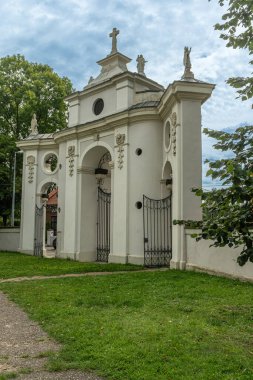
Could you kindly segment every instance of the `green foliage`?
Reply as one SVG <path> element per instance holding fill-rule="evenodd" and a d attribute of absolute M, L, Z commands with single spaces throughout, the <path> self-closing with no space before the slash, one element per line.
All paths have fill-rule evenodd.
<path fill-rule="evenodd" d="M 202 197 L 204 214 L 201 233 L 195 235 L 197 240 L 204 239 L 210 239 L 213 241 L 212 246 L 221 247 L 227 246 L 234 247 L 243 246 L 242 252 L 237 260 L 240 265 L 244 265 L 248 260 L 253 262 L 253 137 L 252 139 L 253 126 L 239 128 L 233 133 L 204 129 L 204 133 L 210 137 L 215 138 L 217 142 L 214 147 L 222 151 L 231 151 L 231 157 L 218 160 L 211 162 L 207 160 L 209 164 L 209 169 L 207 175 L 214 179 L 219 179 L 224 187 L 220 189 L 214 189 L 209 192 L 199 189 L 193 189 L 196 195 Z"/>
<path fill-rule="evenodd" d="M 23 55 L 14 55 L 0 58 L 0 180 L 1 184 L 0 195 L 1 204 L 0 211 L 0 215 L 10 214 L 12 185 L 13 179 L 13 166 L 15 147 L 16 141 L 29 135 L 29 130 L 31 123 L 32 115 L 36 112 L 39 133 L 48 133 L 53 132 L 57 129 L 62 129 L 66 127 L 66 105 L 63 98 L 72 92 L 72 85 L 69 79 L 65 77 L 61 78 L 47 65 L 28 62 Z M 19 203 L 21 188 L 21 175 L 22 159 L 17 157 L 16 190 L 16 199 Z"/>
<path fill-rule="evenodd" d="M 218 23 L 214 26 L 216 30 L 221 31 L 220 38 L 224 39 L 227 43 L 226 46 L 228 47 L 244 49 L 248 49 L 251 56 L 253 53 L 253 0 L 219 0 L 219 5 L 224 6 L 225 4 L 229 7 L 222 17 L 223 23 Z M 227 83 L 236 88 L 240 98 L 244 101 L 253 97 L 253 77 L 236 77 L 234 78 L 228 78 Z M 253 65 L 253 60 L 250 60 L 250 65 Z"/>
<path fill-rule="evenodd" d="M 12 199 L 12 189 L 13 167 L 13 163 L 14 153 L 16 149 L 15 138 L 6 134 L 0 134 L 0 179 L 1 183 L 0 190 L 0 216 L 2 216 L 4 225 L 7 223 L 7 219 L 10 215 L 10 211 Z M 20 192 L 21 188 L 21 177 L 19 176 L 17 180 L 16 185 L 17 192 Z M 18 168 L 21 168 L 19 160 L 18 163 Z"/>
<path fill-rule="evenodd" d="M 202 189 L 193 189 L 196 195 L 202 197 L 203 217 L 203 222 L 198 224 L 202 229 L 201 233 L 192 235 L 198 240 L 203 239 L 209 239 L 213 241 L 212 246 L 221 247 L 227 246 L 232 247 L 244 246 L 237 260 L 239 265 L 244 265 L 248 260 L 253 262 L 253 148 L 253 126 L 248 126 L 239 128 L 233 133 L 204 129 L 204 133 L 217 140 L 215 148 L 224 152 L 231 152 L 230 158 L 223 158 L 212 162 L 206 161 L 209 165 L 209 169 L 207 173 L 213 180 L 219 180 L 223 187 L 219 189 L 214 189 L 210 192 L 206 192 Z M 221 31 L 220 37 L 227 41 L 227 47 L 248 49 L 250 55 L 253 54 L 253 29 L 252 25 L 253 17 L 253 0 L 217 0 L 222 7 L 226 4 L 229 7 L 222 17 L 223 23 L 216 23 L 215 29 Z M 246 100 L 253 97 L 253 77 L 242 78 L 230 78 L 226 81 L 237 90 L 241 99 Z M 188 224 L 184 221 L 175 221 L 176 225 L 181 223 Z M 251 59 L 250 63 L 252 66 L 253 62 Z"/>
<path fill-rule="evenodd" d="M 135 273 L 115 274 L 108 276 L 95 276 L 0 284 L 1 289 L 13 300 L 22 306 L 34 320 L 38 321 L 50 336 L 62 344 L 60 352 L 48 357 L 51 370 L 77 369 L 85 371 L 92 370 L 103 378 L 114 380 L 228 380 L 252 380 L 253 369 L 252 341 L 253 331 L 252 284 L 195 273 L 169 270 L 165 272 L 160 271 Z"/>
<path fill-rule="evenodd" d="M 36 113 L 40 133 L 48 133 L 53 132 L 57 129 L 61 129 L 66 127 L 66 105 L 63 98 L 72 92 L 72 85 L 70 80 L 65 77 L 61 78 L 47 65 L 28 62 L 23 55 L 6 56 L 0 59 L 0 132 L 13 136 L 17 139 L 25 137 L 29 134 L 29 129 L 31 122 L 32 115 Z"/>
<path fill-rule="evenodd" d="M 244 265 L 248 260 L 253 261 L 253 150 L 252 126 L 239 128 L 232 134 L 224 132 L 214 131 L 205 129 L 204 131 L 208 136 L 218 140 L 214 147 L 222 151 L 232 151 L 231 158 L 218 160 L 209 163 L 209 168 L 207 175 L 220 180 L 224 188 L 220 189 L 216 189 L 211 192 L 206 192 L 201 189 L 195 189 L 194 191 L 197 196 L 201 196 L 203 200 L 203 216 L 202 233 L 196 236 L 197 240 L 202 238 L 207 239 L 211 239 L 215 242 L 211 245 L 222 247 L 226 245 L 230 247 L 237 247 L 243 244 L 243 249 L 237 260 L 240 265 Z M 220 6 L 228 5 L 228 8 L 222 17 L 223 23 L 216 23 L 215 29 L 221 31 L 220 37 L 227 42 L 226 47 L 248 49 L 250 55 L 253 54 L 253 0 L 219 0 Z M 240 98 L 246 100 L 253 97 L 253 77 L 237 77 L 228 79 L 227 83 L 236 88 Z M 251 60 L 249 65 L 253 65 L 253 60 Z"/>

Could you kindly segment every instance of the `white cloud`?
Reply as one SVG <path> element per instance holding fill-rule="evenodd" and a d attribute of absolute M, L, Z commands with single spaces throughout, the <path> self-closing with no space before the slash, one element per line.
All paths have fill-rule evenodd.
<path fill-rule="evenodd" d="M 166 86 L 176 79 L 180 79 L 183 72 L 182 58 L 184 46 L 192 46 L 192 69 L 198 79 L 216 83 L 216 88 L 211 99 L 203 107 L 202 123 L 204 127 L 219 129 L 234 126 L 242 122 L 252 122 L 252 111 L 249 103 L 236 100 L 236 93 L 224 81 L 231 76 L 244 76 L 249 73 L 248 56 L 247 51 L 229 49 L 225 47 L 225 42 L 219 38 L 219 32 L 214 30 L 213 25 L 220 20 L 225 8 L 218 5 L 216 1 L 198 0 L 92 0 L 10 0 L 0 3 L 1 22 L 0 27 L 0 46 L 1 56 L 20 53 L 25 55 L 28 60 L 49 64 L 58 74 L 70 77 L 76 88 L 81 89 L 87 82 L 91 75 L 96 76 L 100 71 L 95 62 L 109 54 L 111 42 L 108 35 L 114 26 L 120 29 L 118 47 L 121 52 L 133 59 L 128 68 L 132 71 L 136 71 L 136 56 L 141 53 L 148 62 L 146 66 L 146 75 L 156 81 Z M 203 145 L 206 153 L 211 149 L 209 144 L 204 138 Z"/>

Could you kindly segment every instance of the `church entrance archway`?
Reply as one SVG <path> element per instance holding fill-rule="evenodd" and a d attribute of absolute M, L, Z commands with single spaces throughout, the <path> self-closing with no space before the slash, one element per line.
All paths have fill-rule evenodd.
<path fill-rule="evenodd" d="M 110 165 L 112 158 L 110 152 L 103 146 L 97 146 L 92 148 L 85 154 L 82 167 L 81 196 L 81 218 L 80 241 L 80 251 L 79 258 L 83 261 L 98 261 L 107 262 L 110 251 L 111 233 L 111 169 Z"/>

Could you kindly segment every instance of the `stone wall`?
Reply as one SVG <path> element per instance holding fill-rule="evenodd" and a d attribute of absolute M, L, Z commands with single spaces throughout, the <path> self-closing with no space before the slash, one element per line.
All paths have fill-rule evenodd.
<path fill-rule="evenodd" d="M 196 243 L 196 239 L 192 238 L 191 234 L 198 232 L 195 230 L 187 229 L 185 232 L 185 245 L 187 257 L 186 260 L 186 270 L 199 270 L 203 271 L 227 276 L 237 278 L 253 281 L 253 263 L 249 262 L 242 267 L 240 267 L 236 261 L 241 249 L 237 248 L 237 249 L 227 247 L 210 247 L 211 241 L 205 240 L 201 240 Z"/>
<path fill-rule="evenodd" d="M 0 251 L 18 251 L 19 249 L 20 233 L 20 229 L 18 228 L 0 228 Z"/>

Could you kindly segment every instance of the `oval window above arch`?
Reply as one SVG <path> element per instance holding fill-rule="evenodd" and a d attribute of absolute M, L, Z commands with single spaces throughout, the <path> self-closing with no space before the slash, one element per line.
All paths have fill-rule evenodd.
<path fill-rule="evenodd" d="M 102 98 L 100 98 L 96 100 L 93 105 L 93 111 L 95 115 L 98 115 L 103 111 L 104 107 L 104 102 Z"/>

